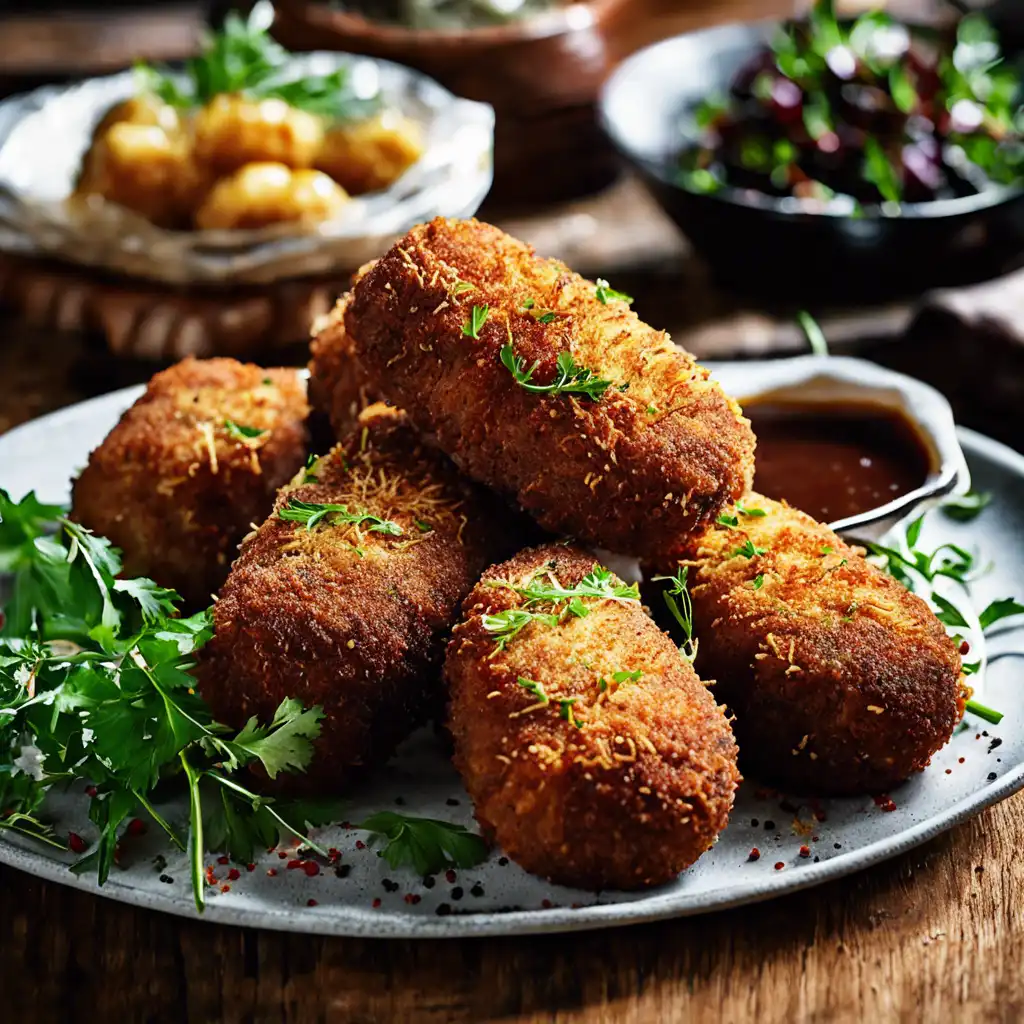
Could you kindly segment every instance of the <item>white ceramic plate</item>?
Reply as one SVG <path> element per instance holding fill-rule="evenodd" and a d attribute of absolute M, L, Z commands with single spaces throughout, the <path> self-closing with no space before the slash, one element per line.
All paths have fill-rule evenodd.
<path fill-rule="evenodd" d="M 731 823 L 715 847 L 674 883 L 645 894 L 590 893 L 553 886 L 526 874 L 494 851 L 487 862 L 450 880 L 440 874 L 430 886 L 409 873 L 392 871 L 368 849 L 356 846 L 367 835 L 340 827 L 322 830 L 319 842 L 340 849 L 344 878 L 328 867 L 314 878 L 286 866 L 292 855 L 264 854 L 252 870 L 229 882 L 229 866 L 207 859 L 230 892 L 211 890 L 205 920 L 285 930 L 374 937 L 448 937 L 557 931 L 617 925 L 706 912 L 773 897 L 859 870 L 918 845 L 1024 786 L 1024 693 L 1018 679 L 1020 636 L 1007 627 L 989 635 L 989 666 L 978 696 L 1007 715 L 998 728 L 970 718 L 927 771 L 891 794 L 896 808 L 886 812 L 871 798 L 820 801 L 810 805 L 759 791 L 754 780 L 743 784 Z M 1020 593 L 1024 570 L 1024 458 L 978 434 L 960 432 L 976 488 L 994 492 L 993 504 L 971 525 L 956 524 L 933 512 L 920 543 L 929 548 L 947 539 L 980 551 L 983 561 L 995 560 L 994 568 L 975 585 L 976 604 Z M 69 480 L 139 391 L 132 388 L 67 409 L 0 437 L 0 485 L 17 496 L 32 488 L 46 501 L 67 500 Z M 103 888 L 66 870 L 69 857 L 27 842 L 0 839 L 0 861 L 33 874 L 129 903 L 187 916 L 195 916 L 185 862 L 154 831 L 124 843 L 123 863 Z M 471 806 L 439 742 L 429 729 L 410 739 L 390 766 L 350 806 L 352 822 L 401 802 L 406 812 L 472 824 Z M 91 840 L 84 795 L 76 793 L 52 797 L 47 807 L 60 834 L 72 830 Z M 170 806 L 164 813 L 181 823 L 183 806 Z M 748 860 L 753 846 L 761 851 L 758 861 Z"/>

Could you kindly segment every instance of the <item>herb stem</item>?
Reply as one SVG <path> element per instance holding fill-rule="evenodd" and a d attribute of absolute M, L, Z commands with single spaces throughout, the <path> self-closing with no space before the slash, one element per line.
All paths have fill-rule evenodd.
<path fill-rule="evenodd" d="M 179 752 L 179 758 L 184 770 L 188 784 L 190 801 L 190 832 L 191 836 L 190 857 L 190 872 L 195 905 L 199 913 L 204 912 L 205 904 L 203 860 L 204 842 L 201 797 L 199 787 L 199 775 L 188 760 L 184 750 Z"/>
<path fill-rule="evenodd" d="M 967 701 L 965 705 L 965 710 L 974 714 L 986 721 L 992 724 L 999 724 L 1005 716 L 1000 712 L 972 699 Z"/>

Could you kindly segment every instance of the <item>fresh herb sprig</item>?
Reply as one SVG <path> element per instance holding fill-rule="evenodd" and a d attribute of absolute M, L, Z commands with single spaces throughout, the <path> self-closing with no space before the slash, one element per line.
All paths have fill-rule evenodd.
<path fill-rule="evenodd" d="M 652 582 L 667 581 L 672 585 L 663 591 L 663 599 L 669 611 L 683 631 L 685 639 L 679 651 L 687 661 L 693 663 L 697 655 L 699 641 L 694 635 L 692 603 L 687 586 L 689 566 L 681 566 L 673 576 L 652 576 Z"/>
<path fill-rule="evenodd" d="M 224 419 L 224 427 L 230 437 L 240 441 L 245 442 L 260 438 L 269 432 L 265 429 L 256 428 L 248 426 L 241 425 L 230 419 Z"/>
<path fill-rule="evenodd" d="M 304 524 L 307 531 L 311 531 L 321 522 L 331 525 L 353 525 L 366 528 L 369 532 L 376 532 L 392 536 L 403 536 L 403 529 L 399 524 L 372 514 L 364 509 L 350 512 L 347 505 L 341 504 L 307 502 L 293 498 L 279 510 L 278 516 L 281 520 L 298 522 Z"/>
<path fill-rule="evenodd" d="M 975 556 L 958 545 L 946 543 L 929 552 L 918 548 L 925 517 L 920 516 L 908 525 L 904 536 L 905 552 L 893 546 L 870 543 L 866 545 L 888 573 L 909 590 L 915 591 L 915 573 L 931 586 L 929 597 L 936 610 L 937 619 L 951 629 L 969 628 L 969 621 L 953 601 L 935 591 L 933 585 L 938 577 L 950 578 L 966 589 L 971 581 L 976 561 Z M 1011 597 L 992 601 L 978 616 L 979 626 L 983 633 L 1002 620 L 1024 614 L 1024 605 Z M 991 500 L 990 495 L 972 493 L 963 497 L 950 499 L 947 515 L 961 521 L 969 521 L 981 512 Z M 966 703 L 966 709 L 987 722 L 998 724 L 1004 717 L 1002 713 L 972 699 Z M 980 662 L 963 664 L 964 673 L 970 676 L 979 670 Z"/>
<path fill-rule="evenodd" d="M 383 811 L 373 815 L 355 827 L 372 833 L 369 846 L 384 840 L 380 855 L 393 868 L 410 867 L 420 876 L 434 875 L 449 868 L 469 869 L 482 862 L 487 856 L 487 845 L 482 838 L 464 827 L 440 820 L 403 815 L 392 811 Z"/>
<path fill-rule="evenodd" d="M 32 494 L 18 504 L 0 490 L 0 565 L 13 576 L 0 639 L 0 827 L 54 842 L 40 816 L 47 791 L 56 783 L 88 782 L 92 794 L 89 815 L 100 836 L 72 868 L 77 871 L 94 871 L 101 885 L 108 878 L 127 818 L 135 814 L 148 817 L 183 851 L 188 849 L 196 907 L 204 906 L 204 850 L 224 850 L 243 861 L 289 832 L 318 849 L 307 837 L 308 828 L 337 819 L 340 810 L 335 802 L 286 802 L 257 794 L 236 781 L 237 771 L 258 762 L 270 777 L 307 768 L 323 715 L 320 708 L 305 709 L 294 699 L 282 702 L 268 726 L 252 719 L 237 733 L 216 722 L 193 686 L 194 657 L 212 633 L 209 612 L 177 618 L 177 595 L 145 579 L 117 579 L 122 567 L 119 552 L 108 542 L 62 516 L 60 508 L 42 505 Z M 189 796 L 189 831 L 183 834 L 154 807 L 155 787 L 176 777 L 184 779 Z"/>
<path fill-rule="evenodd" d="M 599 277 L 596 282 L 596 290 L 595 294 L 598 301 L 605 305 L 612 301 L 619 301 L 623 302 L 627 305 L 631 305 L 634 299 L 626 293 L 611 288 L 608 281 Z"/>
<path fill-rule="evenodd" d="M 527 626 L 536 621 L 549 626 L 557 626 L 560 620 L 557 614 L 533 612 L 520 607 L 482 616 L 482 626 L 497 639 L 496 651 L 503 651 L 511 641 L 517 638 Z"/>
<path fill-rule="evenodd" d="M 596 402 L 601 400 L 606 392 L 612 385 L 611 381 L 598 377 L 593 371 L 577 364 L 572 354 L 567 351 L 561 352 L 556 359 L 557 375 L 550 384 L 532 384 L 533 375 L 539 364 L 539 359 L 527 371 L 525 358 L 515 355 L 514 345 L 510 342 L 500 349 L 500 360 L 519 385 L 530 392 L 554 395 L 571 394 L 580 394 Z"/>
<path fill-rule="evenodd" d="M 340 68 L 327 74 L 297 77 L 287 68 L 293 56 L 270 37 L 258 6 L 246 21 L 233 11 L 226 18 L 222 30 L 204 37 L 200 54 L 186 62 L 183 76 L 142 63 L 136 64 L 136 73 L 141 89 L 176 107 L 188 108 L 202 106 L 219 94 L 242 94 L 253 99 L 279 99 L 298 109 L 333 119 L 350 120 L 369 116 L 377 108 L 378 102 L 357 97 L 349 85 L 346 69 Z"/>
<path fill-rule="evenodd" d="M 512 590 L 525 599 L 527 607 L 539 603 L 558 603 L 588 598 L 622 601 L 640 601 L 639 585 L 622 583 L 605 567 L 595 564 L 590 572 L 575 585 L 568 587 L 561 584 L 551 572 L 542 571 L 522 585 L 517 586 L 503 580 L 488 580 L 488 586 Z"/>
<path fill-rule="evenodd" d="M 490 310 L 488 304 L 476 305 L 472 307 L 469 319 L 463 324 L 462 331 L 463 336 L 479 340 L 479 333 L 488 318 Z"/>

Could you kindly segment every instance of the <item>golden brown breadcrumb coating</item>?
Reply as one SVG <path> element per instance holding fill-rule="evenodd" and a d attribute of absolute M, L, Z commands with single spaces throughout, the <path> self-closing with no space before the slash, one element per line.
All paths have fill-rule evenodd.
<path fill-rule="evenodd" d="M 227 575 L 238 545 L 254 521 L 260 521 L 272 506 L 276 490 L 293 476 L 305 459 L 307 406 L 304 386 L 294 369 L 267 369 L 229 359 L 198 360 L 189 358 L 153 376 L 145 391 L 96 450 L 73 487 L 72 516 L 82 524 L 108 538 L 123 551 L 126 576 L 147 576 L 179 592 L 189 606 L 206 606 Z"/>
<path fill-rule="evenodd" d="M 514 498 L 547 529 L 573 535 L 612 550 L 656 557 L 672 554 L 663 547 L 711 517 L 749 486 L 753 467 L 754 438 L 737 405 L 666 334 L 649 328 L 620 300 L 599 301 L 595 285 L 493 227 L 479 222 L 438 219 L 417 227 L 367 271 L 356 284 L 343 320 L 361 363 L 387 398 L 400 408 L 470 476 Z M 548 384 L 557 376 L 556 357 L 570 352 L 577 364 L 612 383 L 597 402 L 584 395 L 534 393 L 521 386 L 500 360 L 501 349 L 510 344 L 527 369 L 536 365 L 531 383 Z M 469 335 L 473 307 L 488 309 L 477 339 Z"/>
<path fill-rule="evenodd" d="M 200 689 L 220 720 L 239 727 L 253 714 L 267 721 L 286 696 L 323 707 L 326 716 L 306 787 L 343 788 L 364 769 L 383 762 L 402 739 L 440 703 L 440 662 L 459 604 L 488 562 L 519 542 L 509 519 L 490 497 L 460 477 L 448 460 L 423 446 L 401 413 L 376 404 L 362 413 L 356 434 L 318 461 L 280 493 L 274 513 L 246 541 L 214 608 L 215 635 L 203 652 L 199 669 Z M 352 516 L 373 515 L 391 525 L 382 533 L 371 519 L 359 524 L 326 520 L 312 526 L 279 518 L 294 501 L 344 505 Z M 310 472 L 316 481 L 302 482 Z"/>
<path fill-rule="evenodd" d="M 595 558 L 575 547 L 550 545 L 525 551 L 489 571 L 467 599 L 448 651 L 445 669 L 450 688 L 450 725 L 455 741 L 455 759 L 485 833 L 527 870 L 561 884 L 591 889 L 634 889 L 667 882 L 695 861 L 726 826 L 738 780 L 735 743 L 725 714 L 668 637 L 649 618 L 638 601 L 582 597 L 582 617 L 563 604 L 540 603 L 529 607 L 544 612 L 561 611 L 559 622 L 533 621 L 501 649 L 499 636 L 486 628 L 484 617 L 523 607 L 527 600 L 511 588 L 539 580 L 574 587 L 595 569 Z"/>
<path fill-rule="evenodd" d="M 743 508 L 765 510 L 760 519 L 731 508 L 737 528 L 716 525 L 689 539 L 687 550 L 694 624 L 700 647 L 695 665 L 704 678 L 716 680 L 715 694 L 737 716 L 734 725 L 745 771 L 769 782 L 812 794 L 880 793 L 926 767 L 933 753 L 947 743 L 968 699 L 957 648 L 926 603 L 862 557 L 861 552 L 800 511 L 755 494 L 742 501 Z"/>
<path fill-rule="evenodd" d="M 350 296 L 346 293 L 339 300 L 335 309 L 318 324 L 310 346 L 311 358 L 309 364 L 309 397 L 312 408 L 327 417 L 335 437 L 343 438 L 352 430 L 360 412 L 381 397 L 357 361 L 350 338 L 345 330 L 343 318 Z"/>

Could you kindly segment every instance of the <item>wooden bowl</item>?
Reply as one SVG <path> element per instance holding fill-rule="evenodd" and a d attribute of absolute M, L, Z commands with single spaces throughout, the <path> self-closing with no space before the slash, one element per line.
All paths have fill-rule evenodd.
<path fill-rule="evenodd" d="M 609 43 L 632 0 L 595 0 L 571 4 L 516 23 L 455 31 L 427 31 L 374 22 L 311 0 L 277 0 L 272 34 L 291 50 L 333 49 L 386 58 L 425 72 L 456 94 L 490 104 L 496 110 L 495 181 L 490 198 L 505 207 L 572 198 L 596 192 L 611 183 L 619 172 L 616 156 L 596 123 L 596 101 L 603 81 L 613 66 Z"/>

